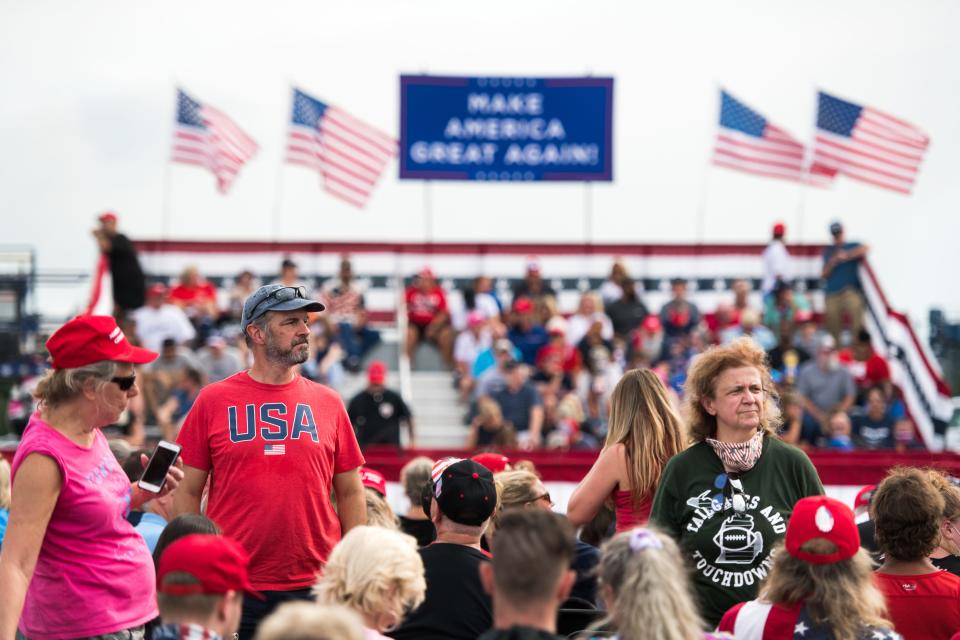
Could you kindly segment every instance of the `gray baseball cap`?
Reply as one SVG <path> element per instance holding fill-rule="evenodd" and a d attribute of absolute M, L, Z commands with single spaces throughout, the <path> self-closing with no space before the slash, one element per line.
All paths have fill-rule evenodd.
<path fill-rule="evenodd" d="M 321 303 L 306 297 L 306 291 L 303 286 L 293 287 L 280 284 L 269 284 L 261 287 L 246 299 L 243 307 L 241 321 L 241 330 L 244 334 L 250 323 L 269 311 L 290 311 L 295 310 L 322 311 L 326 308 Z"/>

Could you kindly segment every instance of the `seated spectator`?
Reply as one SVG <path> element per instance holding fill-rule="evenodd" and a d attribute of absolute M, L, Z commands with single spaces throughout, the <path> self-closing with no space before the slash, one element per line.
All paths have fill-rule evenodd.
<path fill-rule="evenodd" d="M 833 450 L 844 451 L 852 451 L 860 446 L 858 439 L 855 439 L 852 434 L 852 425 L 849 416 L 844 411 L 836 411 L 831 414 L 828 419 L 825 437 L 821 439 L 818 443 L 820 447 Z"/>
<path fill-rule="evenodd" d="M 733 308 L 736 314 L 741 315 L 745 310 L 753 308 L 750 302 L 750 296 L 752 292 L 752 285 L 748 280 L 740 278 L 733 281 L 731 286 L 734 296 Z"/>
<path fill-rule="evenodd" d="M 370 636 L 365 637 L 363 624 L 359 616 L 352 610 L 344 606 L 321 606 L 306 602 L 287 602 L 282 604 L 259 625 L 254 640 L 369 640 Z"/>
<path fill-rule="evenodd" d="M 230 346 L 226 339 L 220 335 L 211 335 L 207 339 L 205 348 L 200 351 L 198 359 L 203 374 L 208 383 L 218 382 L 245 369 L 244 363 L 240 352 L 236 347 Z"/>
<path fill-rule="evenodd" d="M 318 605 L 345 605 L 361 616 L 365 629 L 365 637 L 370 640 L 385 640 L 383 633 L 400 625 L 406 612 L 416 609 L 423 601 L 427 586 L 424 579 L 424 563 L 418 553 L 415 540 L 406 534 L 378 527 L 361 525 L 350 530 L 333 549 L 314 588 Z"/>
<path fill-rule="evenodd" d="M 382 473 L 367 467 L 360 467 L 360 473 L 361 481 L 364 487 L 366 514 L 366 524 L 372 526 L 399 531 L 399 522 L 387 500 L 386 480 Z"/>
<path fill-rule="evenodd" d="M 793 337 L 793 344 L 800 352 L 805 353 L 811 356 L 816 353 L 818 347 L 823 337 L 828 334 L 820 329 L 812 313 L 800 311 L 798 311 L 795 316 L 797 327 L 796 331 Z"/>
<path fill-rule="evenodd" d="M 153 640 L 188 640 L 196 638 L 219 638 L 232 636 L 239 628 L 244 593 L 258 596 L 250 584 L 247 572 L 249 557 L 239 544 L 230 539 L 213 535 L 193 534 L 177 540 L 164 551 L 159 564 L 157 579 L 158 602 L 162 624 L 154 631 Z"/>
<path fill-rule="evenodd" d="M 513 296 L 514 300 L 521 297 L 526 298 L 535 303 L 545 297 L 556 298 L 556 293 L 543 279 L 540 264 L 534 257 L 528 260 L 524 278 L 515 285 L 513 289 Z"/>
<path fill-rule="evenodd" d="M 287 257 L 282 260 L 280 273 L 279 277 L 270 284 L 278 284 L 287 287 L 303 287 L 304 293 L 304 297 L 311 298 L 313 297 L 312 287 L 308 282 L 300 277 L 298 265 L 291 258 Z"/>
<path fill-rule="evenodd" d="M 866 412 L 853 418 L 853 434 L 860 439 L 863 448 L 872 450 L 879 449 L 893 449 L 895 444 L 894 439 L 894 420 L 888 411 L 886 396 L 882 388 L 873 386 L 867 393 Z"/>
<path fill-rule="evenodd" d="M 806 297 L 801 293 L 794 290 L 792 283 L 785 281 L 778 281 L 773 290 L 773 295 L 766 298 L 762 321 L 765 326 L 770 328 L 778 341 L 783 337 L 789 341 L 795 332 L 797 321 L 797 314 L 801 312 L 810 312 L 810 305 Z"/>
<path fill-rule="evenodd" d="M 218 316 L 216 288 L 209 282 L 202 278 L 197 267 L 190 265 L 182 272 L 179 283 L 172 288 L 169 294 L 170 301 L 183 309 L 189 317 L 197 320 L 206 319 L 216 319 Z"/>
<path fill-rule="evenodd" d="M 353 278 L 352 264 L 348 256 L 341 258 L 338 277 L 327 282 L 324 286 L 320 296 L 321 301 L 325 304 L 330 321 L 337 327 L 336 338 L 346 353 L 346 368 L 353 372 L 359 371 L 363 358 L 380 340 L 380 333 L 369 326 L 364 298 L 365 288 Z"/>
<path fill-rule="evenodd" d="M 664 332 L 659 316 L 650 313 L 644 320 L 640 327 L 631 335 L 630 340 L 629 368 L 636 368 L 649 367 L 661 359 L 663 354 Z"/>
<path fill-rule="evenodd" d="M 544 417 L 543 400 L 529 379 L 526 367 L 512 361 L 506 363 L 504 369 L 506 376 L 506 385 L 490 396 L 500 407 L 504 420 L 513 426 L 521 446 L 527 450 L 541 447 L 542 428 Z"/>
<path fill-rule="evenodd" d="M 544 325 L 540 324 L 535 315 L 533 302 L 528 298 L 522 297 L 514 299 L 513 308 L 513 323 L 508 333 L 508 339 L 521 353 L 522 362 L 534 366 L 537 352 L 550 340 Z"/>
<path fill-rule="evenodd" d="M 159 407 L 155 413 L 164 440 L 174 442 L 182 424 L 197 398 L 204 385 L 203 373 L 195 369 L 188 367 L 181 372 L 175 385 L 166 401 Z"/>
<path fill-rule="evenodd" d="M 639 528 L 619 533 L 603 546 L 598 574 L 602 586 L 601 595 L 609 616 L 598 627 L 616 629 L 618 639 L 629 640 L 644 638 L 666 638 L 688 640 L 709 640 L 724 637 L 704 632 L 705 625 L 697 611 L 688 577 L 688 572 L 676 543 L 668 536 L 654 529 Z"/>
<path fill-rule="evenodd" d="M 446 365 L 452 369 L 452 356 L 453 338 L 446 298 L 443 288 L 437 282 L 431 268 L 425 267 L 419 273 L 414 284 L 408 287 L 405 294 L 408 318 L 408 326 L 406 340 L 406 354 L 413 363 L 418 344 L 422 340 L 433 343 L 437 346 Z"/>
<path fill-rule="evenodd" d="M 311 325 L 311 350 L 310 357 L 303 363 L 301 373 L 309 379 L 337 390 L 343 388 L 345 375 L 343 361 L 345 356 L 345 352 L 338 342 L 334 341 L 333 332 L 328 322 L 321 316 Z"/>
<path fill-rule="evenodd" d="M 740 324 L 740 313 L 730 303 L 722 302 L 717 305 L 716 310 L 712 317 L 708 316 L 704 319 L 712 344 L 718 344 L 722 343 L 722 334 Z"/>
<path fill-rule="evenodd" d="M 782 333 L 775 347 L 767 351 L 771 369 L 781 373 L 784 385 L 791 388 L 795 386 L 799 372 L 799 367 L 811 358 L 810 354 L 793 343 L 792 336 Z"/>
<path fill-rule="evenodd" d="M 622 339 L 626 340 L 631 332 L 640 326 L 648 314 L 648 310 L 639 297 L 635 286 L 632 281 L 626 280 L 623 283 L 623 291 L 619 299 L 607 304 L 604 311 L 609 318 L 613 329 L 614 335 Z"/>
<path fill-rule="evenodd" d="M 735 605 L 722 618 L 717 630 L 731 633 L 736 640 L 764 640 L 768 638 L 834 638 L 838 640 L 856 640 L 870 638 L 898 638 L 887 616 L 883 598 L 872 580 L 872 561 L 867 551 L 862 549 L 852 511 L 842 503 L 825 495 L 802 498 L 794 509 L 788 523 L 785 542 L 775 554 L 770 573 L 757 599 Z"/>
<path fill-rule="evenodd" d="M 242 316 L 242 311 L 245 300 L 253 294 L 260 286 L 259 280 L 255 278 L 253 273 L 249 270 L 244 270 L 235 277 L 232 285 L 227 294 L 226 309 L 224 315 L 224 319 L 229 322 L 236 324 L 240 323 Z"/>
<path fill-rule="evenodd" d="M 804 407 L 803 428 L 800 439 L 810 444 L 815 444 L 820 436 L 825 433 L 829 416 L 836 411 L 846 412 L 852 407 L 855 396 L 855 385 L 849 372 L 839 364 L 835 343 L 831 336 L 823 335 L 819 343 L 814 360 L 803 365 L 799 370 L 796 390 Z"/>
<path fill-rule="evenodd" d="M 158 283 L 150 286 L 147 291 L 146 305 L 134 311 L 132 317 L 136 324 L 136 335 L 141 345 L 146 348 L 155 351 L 159 351 L 164 341 L 170 339 L 176 345 L 181 345 L 193 340 L 196 335 L 196 331 L 187 316 L 180 307 L 166 302 L 168 290 L 165 285 Z"/>
<path fill-rule="evenodd" d="M 802 428 L 803 407 L 797 395 L 792 392 L 786 392 L 781 397 L 781 413 L 783 421 L 780 436 L 783 441 L 795 445 L 799 444 Z"/>
<path fill-rule="evenodd" d="M 933 469 L 927 470 L 929 479 L 943 497 L 945 506 L 940 525 L 937 546 L 930 555 L 931 563 L 938 568 L 956 575 L 960 576 L 960 488 L 943 473 Z"/>
<path fill-rule="evenodd" d="M 901 418 L 894 423 L 894 450 L 898 453 L 904 453 L 910 451 L 922 451 L 926 450 L 925 445 L 917 439 L 916 431 L 914 423 L 908 418 Z"/>
<path fill-rule="evenodd" d="M 465 300 L 467 308 L 478 311 L 488 320 L 498 319 L 502 312 L 503 306 L 494 289 L 492 281 L 489 277 L 481 275 L 474 278 L 471 289 L 465 292 Z"/>
<path fill-rule="evenodd" d="M 622 296 L 624 282 L 632 282 L 627 271 L 626 267 L 621 258 L 616 257 L 611 267 L 611 272 L 609 276 L 601 285 L 599 292 L 602 302 L 605 304 L 619 300 Z"/>
<path fill-rule="evenodd" d="M 372 445 L 386 445 L 401 446 L 400 429 L 401 423 L 405 423 L 408 430 L 410 448 L 415 447 L 415 429 L 412 413 L 398 392 L 385 387 L 387 372 L 386 364 L 381 361 L 370 362 L 367 373 L 368 386 L 353 397 L 348 403 L 347 411 L 361 447 Z"/>
<path fill-rule="evenodd" d="M 671 281 L 672 299 L 664 305 L 660 313 L 660 320 L 665 332 L 665 338 L 669 343 L 683 337 L 688 336 L 700 322 L 700 313 L 696 306 L 686 298 L 687 294 L 687 281 L 683 278 L 673 278 Z"/>
<path fill-rule="evenodd" d="M 483 372 L 478 378 L 474 393 L 475 397 L 489 396 L 506 386 L 507 374 L 506 366 L 510 363 L 515 363 L 520 361 L 514 357 L 515 347 L 508 339 L 500 339 L 495 342 L 493 347 L 494 365 Z"/>
<path fill-rule="evenodd" d="M 200 364 L 192 350 L 184 346 L 178 346 L 170 337 L 163 341 L 158 359 L 143 368 L 143 380 L 140 386 L 143 392 L 146 411 L 156 419 L 160 412 L 161 408 L 171 396 L 187 369 L 200 370 Z"/>
<path fill-rule="evenodd" d="M 494 530 L 498 535 L 503 517 L 510 511 L 531 509 L 551 512 L 553 507 L 549 492 L 539 478 L 531 472 L 523 470 L 497 472 L 494 477 L 498 487 L 500 498 L 500 505 L 494 519 L 495 523 Z M 569 568 L 574 570 L 576 577 L 569 595 L 593 603 L 597 601 L 596 567 L 599 561 L 599 550 L 595 547 L 576 539 L 573 557 L 570 562 Z"/>
<path fill-rule="evenodd" d="M 409 503 L 409 507 L 405 513 L 398 516 L 401 531 L 414 537 L 420 547 L 427 546 L 436 539 L 436 531 L 428 513 L 424 512 L 422 501 L 423 489 L 431 486 L 431 473 L 434 461 L 424 456 L 419 456 L 412 459 L 403 466 L 400 472 L 400 484 Z"/>
<path fill-rule="evenodd" d="M 582 365 L 581 353 L 567 340 L 567 321 L 561 316 L 556 316 L 548 322 L 546 327 L 549 338 L 549 342 L 538 350 L 534 364 L 539 368 L 545 360 L 551 357 L 557 357 L 563 372 L 573 376 L 578 374 Z"/>
<path fill-rule="evenodd" d="M 766 351 L 773 349 L 777 343 L 777 339 L 772 331 L 760 323 L 759 316 L 755 310 L 747 308 L 740 313 L 740 324 L 724 330 L 721 334 L 721 344 L 729 344 L 735 340 L 745 336 L 753 339 Z"/>
<path fill-rule="evenodd" d="M 486 325 L 487 321 L 483 313 L 478 310 L 473 310 L 467 314 L 467 328 L 457 336 L 454 345 L 455 378 L 457 378 L 462 400 L 468 399 L 476 382 L 472 374 L 474 363 L 482 352 L 490 348 L 491 344 L 491 335 Z"/>
<path fill-rule="evenodd" d="M 850 348 L 842 350 L 839 355 L 841 361 L 851 373 L 858 390 L 857 403 L 861 404 L 866 402 L 866 394 L 871 388 L 879 386 L 889 398 L 893 393 L 889 367 L 885 359 L 876 353 L 873 349 L 869 332 L 862 328 L 855 337 L 854 341 Z"/>
<path fill-rule="evenodd" d="M 488 323 L 490 336 L 490 346 L 479 353 L 472 366 L 471 375 L 477 382 L 484 373 L 495 367 L 497 363 L 496 352 L 497 345 L 501 345 L 514 360 L 522 360 L 522 353 L 507 339 L 508 331 L 507 326 L 498 320 L 493 320 Z"/>
<path fill-rule="evenodd" d="M 567 329 L 567 341 L 573 345 L 578 345 L 596 321 L 600 323 L 600 335 L 602 339 L 608 341 L 613 339 L 614 332 L 613 325 L 610 319 L 604 312 L 603 303 L 597 293 L 588 290 L 581 295 L 577 311 L 569 319 Z M 620 298 L 623 294 L 618 294 L 616 299 Z"/>
<path fill-rule="evenodd" d="M 398 628 L 388 634 L 397 640 L 474 640 L 492 625 L 492 605 L 480 582 L 479 566 L 489 561 L 489 555 L 482 551 L 480 545 L 481 537 L 497 505 L 497 495 L 492 474 L 486 467 L 471 460 L 444 459 L 436 463 L 432 475 L 434 479 L 425 501 L 437 531 L 437 541 L 419 551 L 424 566 L 427 589 L 423 604 L 412 612 Z"/>
<path fill-rule="evenodd" d="M 537 510 L 521 511 L 517 510 L 506 514 L 500 519 L 499 530 L 495 539 L 493 561 L 480 565 L 481 582 L 493 601 L 493 628 L 480 636 L 479 640 L 560 640 L 555 634 L 558 609 L 567 598 L 574 583 L 575 573 L 568 568 L 574 554 L 574 531 L 567 521 L 559 515 Z"/>
<path fill-rule="evenodd" d="M 871 504 L 877 544 L 884 556 L 884 562 L 875 575 L 876 584 L 885 597 L 890 617 L 897 631 L 907 640 L 950 638 L 960 627 L 960 578 L 933 565 L 929 558 L 939 539 L 945 507 L 944 499 L 924 471 L 910 468 L 894 468 L 879 485 Z"/>
<path fill-rule="evenodd" d="M 576 448 L 587 448 L 594 449 L 599 447 L 599 440 L 591 433 L 584 433 L 586 418 L 581 401 L 578 396 L 571 392 L 560 397 L 556 404 L 550 430 L 547 436 L 546 448 L 564 451 Z"/>
<path fill-rule="evenodd" d="M 0 548 L 2 548 L 2 544 L 9 517 L 9 513 L 11 497 L 11 468 L 9 463 L 4 458 L 0 458 Z"/>
<path fill-rule="evenodd" d="M 512 425 L 505 422 L 499 404 L 490 397 L 484 396 L 477 400 L 477 414 L 471 422 L 466 447 L 469 450 L 493 448 L 495 449 L 508 448 L 503 442 L 516 441 L 516 435 Z"/>

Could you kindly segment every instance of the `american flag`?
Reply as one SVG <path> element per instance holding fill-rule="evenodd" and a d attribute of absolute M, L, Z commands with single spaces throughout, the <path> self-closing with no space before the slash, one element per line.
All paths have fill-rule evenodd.
<path fill-rule="evenodd" d="M 207 168 L 217 177 L 219 191 L 225 194 L 241 168 L 258 150 L 258 145 L 228 117 L 218 110 L 200 103 L 178 88 L 176 126 L 173 142 L 172 161 L 198 165 Z"/>
<path fill-rule="evenodd" d="M 801 603 L 793 605 L 774 605 L 756 600 L 736 604 L 724 616 L 718 627 L 718 631 L 730 633 L 734 638 L 757 638 L 761 640 L 778 640 L 789 638 L 796 640 L 832 640 L 834 636 L 833 630 L 828 623 L 818 623 L 814 622 L 806 606 Z M 863 626 L 858 636 L 864 640 L 903 640 L 901 636 L 891 629 Z"/>
<path fill-rule="evenodd" d="M 326 191 L 358 207 L 364 207 L 387 163 L 397 152 L 397 140 L 346 113 L 337 107 L 324 103 L 294 88 L 292 112 L 287 147 L 286 162 L 305 165 L 321 174 Z"/>
<path fill-rule="evenodd" d="M 821 92 L 818 99 L 817 130 L 814 148 L 813 167 L 824 173 L 839 173 L 864 182 L 906 194 L 910 193 L 930 139 L 924 132 L 910 123 L 868 107 L 855 104 Z"/>
<path fill-rule="evenodd" d="M 817 186 L 828 186 L 832 179 L 819 172 L 805 172 L 805 146 L 789 134 L 722 89 L 719 125 L 713 158 L 715 165 L 764 176 L 804 182 Z"/>
<path fill-rule="evenodd" d="M 285 444 L 266 444 L 263 451 L 265 455 L 285 455 Z"/>

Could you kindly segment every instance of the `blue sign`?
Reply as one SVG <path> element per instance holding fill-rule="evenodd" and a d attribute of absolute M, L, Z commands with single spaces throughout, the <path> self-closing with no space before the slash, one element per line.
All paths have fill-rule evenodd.
<path fill-rule="evenodd" d="M 511 181 L 571 180 L 578 181 L 612 181 L 612 132 L 613 78 L 548 78 L 401 76 L 400 179 Z"/>

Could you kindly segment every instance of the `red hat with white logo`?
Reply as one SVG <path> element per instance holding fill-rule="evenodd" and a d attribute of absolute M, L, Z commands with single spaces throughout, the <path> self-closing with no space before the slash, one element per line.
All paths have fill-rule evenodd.
<path fill-rule="evenodd" d="M 118 219 L 116 214 L 110 211 L 108 211 L 101 214 L 97 219 L 102 222 L 110 221 L 115 223 Z"/>
<path fill-rule="evenodd" d="M 387 494 L 386 485 L 386 480 L 382 473 L 373 469 L 362 467 L 360 469 L 360 475 L 363 486 L 372 489 L 385 498 Z"/>
<path fill-rule="evenodd" d="M 493 452 L 485 452 L 473 456 L 472 460 L 482 465 L 488 469 L 494 474 L 499 473 L 507 469 L 510 464 L 510 459 L 506 456 L 502 454 Z"/>
<path fill-rule="evenodd" d="M 150 363 L 159 356 L 156 352 L 131 345 L 112 317 L 106 316 L 78 316 L 60 327 L 46 342 L 46 347 L 50 354 L 53 368 L 57 369 L 76 368 L 103 361 L 111 361 L 138 364 Z"/>
<path fill-rule="evenodd" d="M 785 540 L 785 546 L 788 553 L 796 558 L 814 564 L 829 564 L 852 558 L 860 548 L 860 538 L 852 510 L 840 501 L 826 496 L 810 496 L 802 499 L 796 503 L 788 524 Z M 803 545 L 810 541 L 819 538 L 827 539 L 836 546 L 836 552 L 824 554 L 811 553 L 802 549 Z"/>
<path fill-rule="evenodd" d="M 191 534 L 174 541 L 164 551 L 160 559 L 157 574 L 157 586 L 160 593 L 178 596 L 201 594 L 223 594 L 229 591 L 242 591 L 260 599 L 265 598 L 252 588 L 248 575 L 249 557 L 241 545 L 229 538 L 210 534 Z M 193 584 L 167 584 L 165 578 L 172 572 L 188 574 L 197 581 Z"/>
<path fill-rule="evenodd" d="M 878 485 L 868 485 L 864 487 L 856 494 L 854 502 L 854 510 L 861 508 L 869 508 L 873 495 L 876 491 Z"/>

